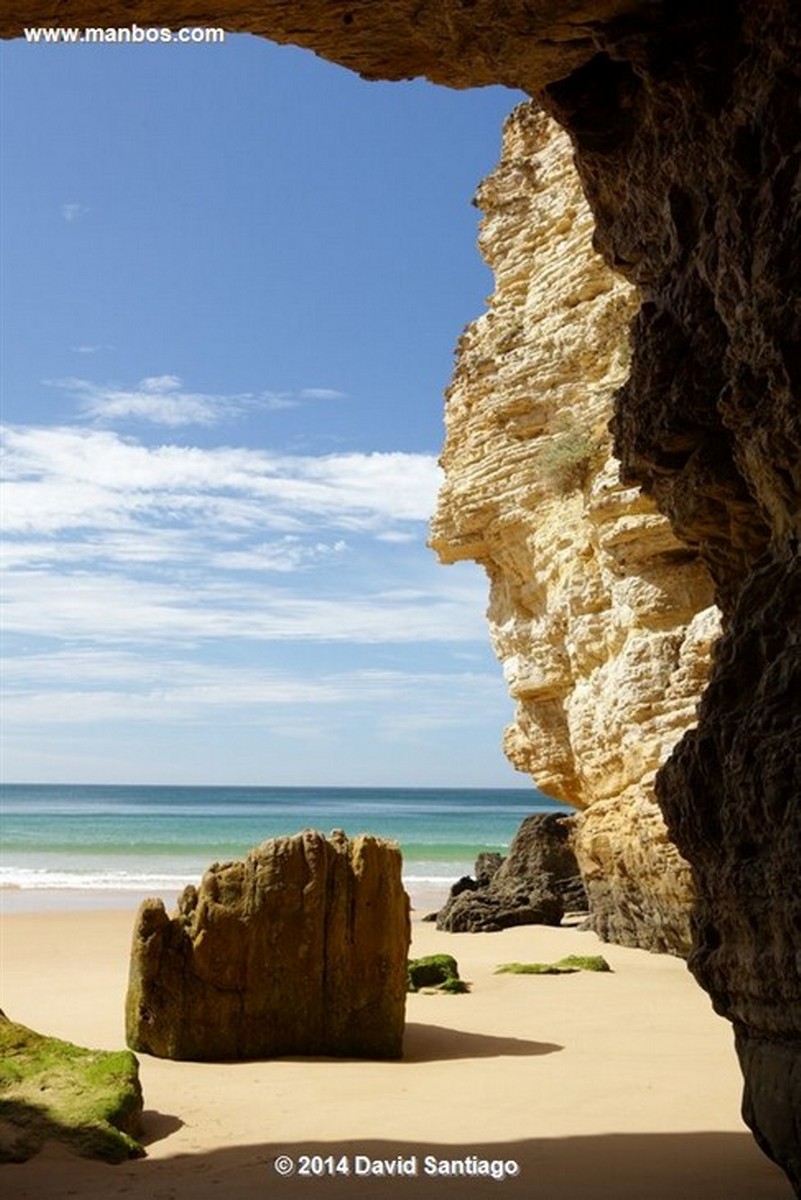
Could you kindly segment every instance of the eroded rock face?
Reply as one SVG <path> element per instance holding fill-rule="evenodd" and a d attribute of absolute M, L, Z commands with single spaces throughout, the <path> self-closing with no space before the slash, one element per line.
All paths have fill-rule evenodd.
<path fill-rule="evenodd" d="M 135 924 L 126 1008 L 127 1040 L 132 1049 L 168 1058 L 215 1061 L 295 1055 L 397 1058 L 402 1052 L 410 927 L 408 899 L 402 887 L 400 853 L 395 845 L 364 834 L 350 842 L 343 834 L 304 833 L 265 842 L 239 861 L 211 867 L 197 889 L 187 887 L 172 918 L 159 900 L 144 901 Z"/>
<path fill-rule="evenodd" d="M 686 737 L 659 776 L 659 793 L 673 830 L 693 864 L 700 892 L 693 916 L 694 943 L 690 966 L 711 997 L 716 1010 L 734 1022 L 736 1046 L 746 1082 L 742 1112 L 761 1146 L 784 1167 L 801 1196 L 801 1144 L 798 1136 L 801 1107 L 801 892 L 798 867 L 801 836 L 801 563 L 793 545 L 777 550 L 747 578 L 715 657 L 714 672 L 702 702 L 698 729 Z"/>
<path fill-rule="evenodd" d="M 675 8 L 672 22 L 629 33 L 548 92 L 547 103 L 573 134 L 580 172 L 597 222 L 596 241 L 608 259 L 642 290 L 644 302 L 636 322 L 631 377 L 618 397 L 614 436 L 626 478 L 650 491 L 683 539 L 698 546 L 715 582 L 726 624 L 696 728 L 687 734 L 658 776 L 657 794 L 672 837 L 693 868 L 697 892 L 691 966 L 722 1014 L 733 1020 L 746 1082 L 744 1113 L 762 1145 L 781 1163 L 801 1192 L 798 1114 L 801 1110 L 801 920 L 799 901 L 801 706 L 801 568 L 797 551 L 801 529 L 801 185 L 801 8 L 788 1 Z"/>
<path fill-rule="evenodd" d="M 400 80 L 422 75 L 434 82 L 460 88 L 500 83 L 516 88 L 537 87 L 572 70 L 593 54 L 602 23 L 643 8 L 642 0 L 518 0 L 368 0 L 261 0 L 256 6 L 246 0 L 59 0 L 57 7 L 38 0 L 9 0 L 0 17 L 0 37 L 21 36 L 26 27 L 57 24 L 63 27 L 115 27 L 136 24 L 173 28 L 203 25 L 262 35 L 273 41 L 305 47 L 370 79 Z"/>
<path fill-rule="evenodd" d="M 719 620 L 708 575 L 698 555 L 679 542 L 666 519 L 638 489 L 621 483 L 608 429 L 614 393 L 627 379 L 630 324 L 639 303 L 636 289 L 614 274 L 592 248 L 593 223 L 576 175 L 569 138 L 531 104 L 518 108 L 506 124 L 501 163 L 479 189 L 477 201 L 484 212 L 479 244 L 496 280 L 488 311 L 463 334 L 446 412 L 445 476 L 430 542 L 444 562 L 470 558 L 484 565 L 490 580 L 489 629 L 517 709 L 504 738 L 508 757 L 542 789 L 582 810 L 574 822 L 574 843 L 590 897 L 592 925 L 602 937 L 634 946 L 685 953 L 690 949 L 691 871 L 667 836 L 653 793 L 654 773 L 694 718 Z"/>

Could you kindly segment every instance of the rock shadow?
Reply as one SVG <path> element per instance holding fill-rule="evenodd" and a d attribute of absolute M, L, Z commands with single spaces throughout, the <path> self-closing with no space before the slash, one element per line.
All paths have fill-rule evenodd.
<path fill-rule="evenodd" d="M 546 1042 L 539 1042 L 512 1037 L 483 1034 L 423 1023 L 409 1022 L 405 1028 L 403 1062 L 407 1063 L 506 1057 L 532 1057 L 554 1053 L 564 1049 L 563 1045 Z"/>
<path fill-rule="evenodd" d="M 184 1123 L 179 1117 L 173 1114 L 167 1114 L 154 1110 L 145 1109 L 142 1115 L 142 1134 L 139 1140 L 143 1146 L 147 1147 L 165 1139 L 183 1127 Z"/>

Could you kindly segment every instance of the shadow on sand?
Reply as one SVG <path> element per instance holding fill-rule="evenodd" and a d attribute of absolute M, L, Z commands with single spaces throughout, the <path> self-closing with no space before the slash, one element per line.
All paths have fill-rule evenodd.
<path fill-rule="evenodd" d="M 48 1152 L 26 1164 L 5 1166 L 0 1173 L 0 1185 L 9 1200 L 37 1200 L 52 1196 L 76 1196 L 83 1200 L 108 1200 L 118 1195 L 126 1200 L 179 1200 L 191 1196 L 193 1200 L 264 1200 L 265 1196 L 279 1200 L 441 1200 L 458 1197 L 462 1200 L 660 1200 L 793 1200 L 793 1191 L 783 1175 L 760 1153 L 747 1133 L 709 1132 L 681 1134 L 611 1134 L 602 1136 L 536 1139 L 481 1145 L 441 1144 L 434 1141 L 413 1145 L 385 1140 L 307 1143 L 303 1145 L 270 1143 L 223 1148 L 210 1152 L 145 1159 L 113 1166 L 67 1157 L 60 1151 Z M 477 1175 L 454 1175 L 452 1164 L 472 1158 L 516 1163 L 520 1173 L 499 1181 Z M 367 1163 L 399 1160 L 414 1166 L 414 1172 L 388 1178 L 370 1167 L 357 1174 Z M 319 1156 L 318 1173 L 298 1174 L 304 1156 Z M 454 1097 L 454 1104 L 491 1103 L 491 1098 L 481 1095 L 479 1075 L 476 1097 Z M 283 1177 L 275 1167 L 283 1154 L 293 1161 L 293 1174 Z M 330 1173 L 326 1160 L 340 1164 L 345 1159 L 351 1174 Z M 165 1115 L 150 1113 L 145 1118 L 164 1130 Z M 269 1107 L 264 1110 L 265 1129 L 270 1127 Z M 145 1129 L 145 1139 L 152 1142 L 156 1131 Z"/>
<path fill-rule="evenodd" d="M 422 1023 L 408 1022 L 405 1028 L 403 1062 L 413 1063 L 465 1059 L 508 1057 L 529 1057 L 550 1054 L 565 1049 L 562 1045 L 503 1036 L 482 1034 Z"/>

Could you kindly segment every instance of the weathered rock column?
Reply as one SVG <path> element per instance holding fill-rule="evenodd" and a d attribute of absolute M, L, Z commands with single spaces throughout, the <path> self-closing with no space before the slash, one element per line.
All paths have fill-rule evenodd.
<path fill-rule="evenodd" d="M 199 886 L 185 889 L 175 915 L 168 917 L 160 900 L 146 900 L 139 910 L 134 933 L 126 1008 L 127 1040 L 132 1049 L 167 1058 L 213 1061 L 297 1055 L 396 1058 L 402 1054 L 410 928 L 408 899 L 402 887 L 400 853 L 395 845 L 364 834 L 351 842 L 343 834 L 303 833 L 262 843 L 243 860 L 210 867 Z"/>

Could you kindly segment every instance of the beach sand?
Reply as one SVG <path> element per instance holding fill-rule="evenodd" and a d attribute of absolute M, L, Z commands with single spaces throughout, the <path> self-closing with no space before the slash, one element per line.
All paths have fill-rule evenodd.
<path fill-rule="evenodd" d="M 448 935 L 416 920 L 413 953 L 452 952 L 473 988 L 469 995 L 409 995 L 404 1060 L 387 1063 L 300 1059 L 231 1064 L 176 1063 L 139 1055 L 145 1099 L 144 1136 L 147 1158 L 114 1166 L 82 1160 L 53 1144 L 27 1164 L 0 1167 L 0 1191 L 7 1200 L 77 1197 L 89 1200 L 241 1200 L 326 1200 L 328 1196 L 407 1200 L 524 1196 L 531 1200 L 793 1200 L 786 1178 L 760 1153 L 739 1117 L 740 1080 L 729 1025 L 717 1017 L 680 960 L 600 944 L 594 935 L 571 928 L 527 927 L 496 934 Z M 124 1046 L 123 1009 L 133 912 L 121 910 L 6 914 L 1 923 L 2 1008 L 11 1019 L 80 1044 L 112 1049 Z M 603 953 L 615 973 L 543 977 L 494 974 L 496 965 L 510 961 L 552 961 L 570 953 Z M 500 1181 L 476 1175 L 450 1176 L 426 1164 L 426 1155 L 475 1170 L 477 1159 L 513 1161 L 520 1171 Z M 412 1173 L 397 1177 L 355 1173 L 373 1160 L 398 1160 Z M 279 1155 L 291 1156 L 297 1171 L 284 1179 L 274 1167 Z M 298 1175 L 305 1154 L 324 1174 Z M 352 1174 L 327 1174 L 345 1155 Z"/>

